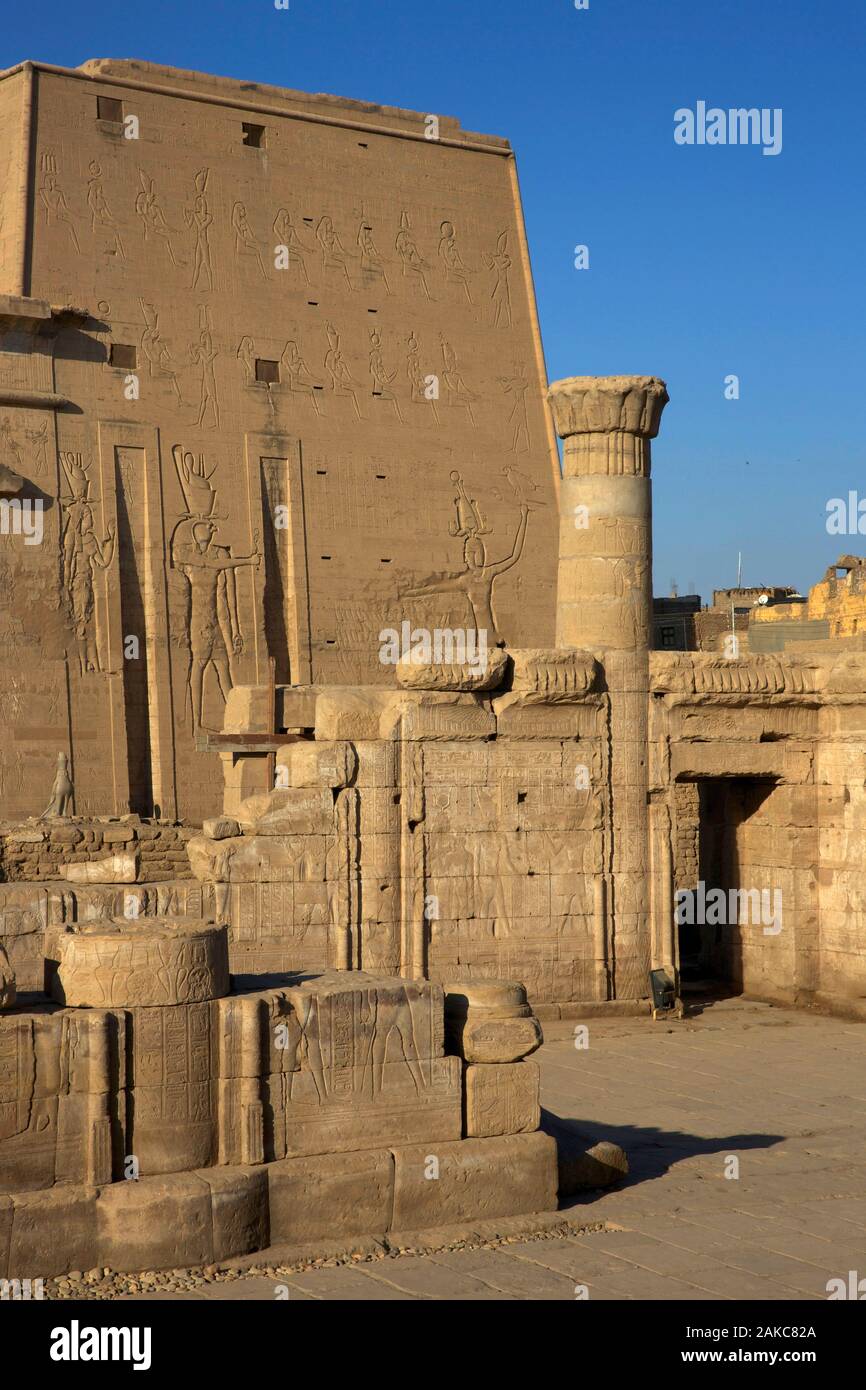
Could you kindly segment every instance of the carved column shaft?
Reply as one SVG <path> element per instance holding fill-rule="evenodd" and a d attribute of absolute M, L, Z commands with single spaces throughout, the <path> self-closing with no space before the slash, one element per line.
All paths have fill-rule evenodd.
<path fill-rule="evenodd" d="M 548 393 L 558 434 L 565 440 L 561 506 L 556 638 L 558 646 L 588 648 L 603 663 L 610 704 L 609 851 L 608 942 L 616 998 L 634 998 L 647 994 L 650 951 L 648 872 L 648 657 L 652 617 L 652 575 L 650 441 L 657 434 L 661 413 L 668 399 L 664 383 L 653 377 L 577 378 L 554 383 Z"/>

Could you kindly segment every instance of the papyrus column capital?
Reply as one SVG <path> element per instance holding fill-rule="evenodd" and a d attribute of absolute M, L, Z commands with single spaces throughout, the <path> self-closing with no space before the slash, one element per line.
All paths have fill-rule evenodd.
<path fill-rule="evenodd" d="M 648 441 L 657 435 L 663 410 L 669 399 L 664 381 L 654 376 L 617 376 L 601 377 L 584 376 L 564 379 L 550 384 L 548 396 L 557 433 L 565 442 L 564 476 L 594 473 L 649 476 L 650 456 Z"/>

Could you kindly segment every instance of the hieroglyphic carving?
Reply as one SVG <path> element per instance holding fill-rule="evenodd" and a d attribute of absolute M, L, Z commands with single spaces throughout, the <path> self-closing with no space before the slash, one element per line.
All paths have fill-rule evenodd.
<path fill-rule="evenodd" d="M 65 226 L 76 253 L 80 253 L 80 245 L 75 227 L 75 222 L 64 192 L 59 183 L 57 161 L 52 151 L 46 149 L 41 156 L 40 161 L 42 180 L 39 191 L 39 196 L 45 210 L 46 223 L 50 228 L 53 218 L 56 223 Z"/>
<path fill-rule="evenodd" d="M 375 244 L 372 227 L 367 222 L 362 220 L 358 232 L 357 242 L 359 249 L 361 270 L 365 275 L 374 280 L 381 280 L 385 287 L 387 293 L 391 295 L 391 290 L 383 260 Z"/>
<path fill-rule="evenodd" d="M 452 222 L 446 220 L 441 223 L 438 252 L 446 282 L 461 285 L 469 303 L 473 304 L 469 282 L 470 276 L 474 273 L 464 262 L 457 244 L 456 230 Z"/>
<path fill-rule="evenodd" d="M 176 266 L 180 264 L 175 255 L 171 238 L 178 233 L 168 223 L 157 193 L 154 180 L 143 170 L 139 168 L 139 190 L 135 202 L 135 210 L 142 224 L 145 243 L 152 236 L 162 242 L 169 255 L 172 264 Z"/>
<path fill-rule="evenodd" d="M 159 326 L 159 315 L 154 305 L 143 300 L 139 300 L 145 324 L 141 339 L 142 352 L 147 362 L 151 379 L 168 381 L 176 396 L 179 404 L 183 404 L 180 386 L 171 351 L 162 336 Z"/>
<path fill-rule="evenodd" d="M 446 389 L 446 403 L 452 407 L 465 408 L 474 428 L 476 424 L 472 409 L 472 403 L 477 397 L 468 387 L 461 373 L 456 352 L 442 333 L 440 333 L 440 343 L 444 366 L 442 375 L 442 379 Z"/>
<path fill-rule="evenodd" d="M 121 926 L 104 923 L 55 934 L 53 945 L 57 955 L 57 967 L 52 979 L 52 996 L 61 1003 L 88 1008 L 163 1006 L 198 1003 L 224 996 L 229 989 L 227 929 L 221 926 L 188 925 L 154 918 Z"/>
<path fill-rule="evenodd" d="M 101 165 L 98 160 L 92 160 L 89 165 L 90 176 L 87 187 L 87 202 L 91 217 L 91 231 L 95 235 L 100 228 L 106 230 L 108 241 L 108 253 L 125 260 L 125 253 L 117 222 L 109 206 L 103 189 Z"/>
<path fill-rule="evenodd" d="M 295 227 L 290 212 L 285 208 L 280 208 L 275 216 L 273 227 L 278 247 L 285 247 L 287 260 L 286 270 L 298 267 L 306 285 L 311 285 L 306 263 L 306 255 L 313 249 L 306 246 Z"/>
<path fill-rule="evenodd" d="M 321 251 L 321 265 L 323 276 L 327 277 L 327 272 L 332 269 L 341 272 L 350 291 L 353 289 L 348 267 L 348 255 L 329 215 L 322 215 L 316 229 L 316 235 Z"/>
<path fill-rule="evenodd" d="M 198 342 L 190 345 L 189 351 L 192 363 L 201 367 L 200 396 L 199 412 L 197 423 L 200 428 L 208 427 L 218 429 L 220 425 L 220 406 L 214 364 L 219 352 L 214 346 L 209 317 L 206 308 L 202 307 L 200 316 L 201 326 Z M 206 423 L 210 417 L 210 426 Z"/>
<path fill-rule="evenodd" d="M 407 341 L 407 351 L 406 366 L 410 387 L 410 399 L 412 403 L 429 406 L 438 425 L 440 420 L 436 404 L 435 393 L 428 388 L 428 375 L 424 372 L 421 361 L 421 350 L 419 341 L 413 330 Z"/>
<path fill-rule="evenodd" d="M 195 196 L 192 206 L 184 209 L 184 218 L 195 239 L 191 288 L 196 290 L 203 275 L 206 279 L 208 288 L 213 290 L 214 282 L 209 239 L 209 230 L 213 222 L 213 218 L 206 195 L 207 186 L 210 170 L 206 168 L 198 172 L 195 177 Z"/>
<path fill-rule="evenodd" d="M 89 462 L 85 463 L 81 453 L 61 452 L 60 459 L 71 494 L 71 500 L 61 499 L 63 518 L 61 537 L 62 575 L 66 606 L 76 637 L 81 675 L 101 670 L 93 629 L 94 607 L 94 570 L 106 570 L 113 561 L 115 550 L 115 527 L 113 522 L 108 522 L 105 535 L 101 540 L 96 533 L 93 512 L 94 498 L 90 496 Z"/>
<path fill-rule="evenodd" d="M 510 451 L 515 454 L 527 453 L 530 449 L 530 434 L 526 396 L 529 385 L 528 377 L 516 366 L 511 376 L 498 378 L 501 388 L 506 395 L 511 397 L 511 409 L 507 422 L 512 428 Z"/>
<path fill-rule="evenodd" d="M 426 273 L 430 268 L 428 263 L 422 256 L 412 233 L 408 212 L 402 211 L 401 216 L 400 229 L 396 235 L 395 248 L 400 259 L 403 279 L 409 279 L 411 283 L 420 284 L 427 299 L 431 299 Z"/>
<path fill-rule="evenodd" d="M 256 353 L 254 341 L 248 334 L 241 339 L 236 355 L 242 364 L 244 372 L 244 386 L 255 386 L 256 378 L 256 371 L 255 367 Z"/>
<path fill-rule="evenodd" d="M 397 368 L 390 372 L 386 368 L 381 349 L 381 333 L 373 327 L 369 333 L 371 346 L 369 357 L 369 367 L 373 385 L 373 396 L 383 401 L 392 403 L 398 420 L 403 424 L 403 418 L 397 397 L 391 386 L 398 374 Z"/>
<path fill-rule="evenodd" d="M 363 419 L 358 401 L 357 392 L 360 388 L 358 383 L 353 377 L 343 354 L 339 333 L 330 322 L 326 329 L 328 345 L 324 360 L 324 365 L 331 383 L 331 391 L 338 396 L 349 396 L 352 400 L 355 412 L 359 420 Z"/>
<path fill-rule="evenodd" d="M 309 398 L 317 415 L 322 414 L 316 389 L 320 384 L 314 378 L 301 353 L 297 341 L 289 339 L 280 358 L 281 367 L 284 367 L 287 375 L 286 384 L 292 392 L 301 394 Z"/>
<path fill-rule="evenodd" d="M 231 216 L 231 224 L 234 234 L 234 253 L 240 262 L 244 257 L 255 260 L 263 279 L 267 279 L 266 273 L 257 238 L 249 222 L 246 206 L 240 199 L 234 203 Z"/>

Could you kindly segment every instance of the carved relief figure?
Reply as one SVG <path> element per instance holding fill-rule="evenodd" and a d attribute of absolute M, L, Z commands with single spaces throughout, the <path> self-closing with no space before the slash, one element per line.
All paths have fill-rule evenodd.
<path fill-rule="evenodd" d="M 207 186 L 210 170 L 205 168 L 195 175 L 195 197 L 192 207 L 184 208 L 184 216 L 187 226 L 193 234 L 195 240 L 193 274 L 191 288 L 196 290 L 203 275 L 206 279 L 208 289 L 214 289 L 214 283 L 209 240 L 209 230 L 213 222 L 206 194 Z"/>
<path fill-rule="evenodd" d="M 340 335 L 332 325 L 328 324 L 326 329 L 329 346 L 323 363 L 331 380 L 331 389 L 337 395 L 350 396 L 359 420 L 362 418 L 356 394 L 359 384 L 353 378 L 343 355 L 340 344 Z"/>
<path fill-rule="evenodd" d="M 431 298 L 425 272 L 429 269 L 429 265 L 422 257 L 412 234 L 408 213 L 404 211 L 401 215 L 401 225 L 395 241 L 395 247 L 401 262 L 403 278 L 413 277 L 415 283 L 420 283 L 428 300 Z"/>
<path fill-rule="evenodd" d="M 511 553 L 500 561 L 489 561 L 482 535 L 482 527 L 476 523 L 481 520 L 474 506 L 466 507 L 468 499 L 461 484 L 459 498 L 455 499 L 458 529 L 452 533 L 464 537 L 464 570 L 458 573 L 433 576 L 419 584 L 402 591 L 401 598 L 425 597 L 438 593 L 464 593 L 471 607 L 476 632 L 487 631 L 487 641 L 501 646 L 503 640 L 498 632 L 493 609 L 493 587 L 496 579 L 517 564 L 523 552 L 530 506 L 526 502 L 520 505 L 520 518 Z"/>
<path fill-rule="evenodd" d="M 371 226 L 362 220 L 359 228 L 357 240 L 360 252 L 361 270 L 370 276 L 381 279 L 389 295 L 391 291 L 383 261 L 375 245 Z"/>
<path fill-rule="evenodd" d="M 263 279 L 267 279 L 266 273 L 256 237 L 249 223 L 245 204 L 240 201 L 236 201 L 232 210 L 231 221 L 234 234 L 234 247 L 236 256 L 240 258 L 244 256 L 251 257 L 256 260 Z"/>
<path fill-rule="evenodd" d="M 171 237 L 176 235 L 176 230 L 170 227 L 167 221 L 157 194 L 154 181 L 143 170 L 139 169 L 140 188 L 135 202 L 135 210 L 142 223 L 145 241 L 153 235 L 164 243 L 173 265 L 179 265 L 174 253 Z"/>
<path fill-rule="evenodd" d="M 139 300 L 145 323 L 145 327 L 141 340 L 142 353 L 147 361 L 151 379 L 168 381 L 178 400 L 179 404 L 183 404 L 178 377 L 170 350 L 162 338 L 159 326 L 159 316 L 155 307 L 143 300 Z"/>
<path fill-rule="evenodd" d="M 389 1043 L 393 1039 L 399 1043 L 403 1059 L 411 1075 L 417 1091 L 423 1090 L 425 1085 L 418 1052 L 411 1006 L 405 989 L 399 991 L 396 998 L 381 997 L 373 990 L 366 993 L 365 1001 L 368 1013 L 367 1025 L 373 1022 L 369 1051 L 364 1072 L 370 1071 L 373 1095 L 380 1094 L 384 1087 L 385 1066 Z"/>
<path fill-rule="evenodd" d="M 463 261 L 458 247 L 454 224 L 447 220 L 442 222 L 440 227 L 439 254 L 446 281 L 463 286 L 469 304 L 473 303 L 469 285 L 469 279 L 472 273 Z"/>
<path fill-rule="evenodd" d="M 525 374 L 516 369 L 511 377 L 502 377 L 498 379 L 505 394 L 513 397 L 508 422 L 513 428 L 510 450 L 515 454 L 529 452 L 530 446 L 529 423 L 526 396 L 529 385 L 529 381 Z"/>
<path fill-rule="evenodd" d="M 310 280 L 307 270 L 305 257 L 310 248 L 306 247 L 295 227 L 291 216 L 286 208 L 280 208 L 276 215 L 273 226 L 278 245 L 286 247 L 288 263 L 287 270 L 296 267 L 300 270 L 305 284 L 310 285 Z"/>
<path fill-rule="evenodd" d="M 87 188 L 87 202 L 91 217 L 91 229 L 94 235 L 99 227 L 106 230 L 111 242 L 108 253 L 125 259 L 125 253 L 117 224 L 105 197 L 102 181 L 102 170 L 98 160 L 92 160 L 89 165 L 90 177 Z"/>
<path fill-rule="evenodd" d="M 206 312 L 202 317 L 202 327 L 199 337 L 198 343 L 190 345 L 190 356 L 193 363 L 201 367 L 200 398 L 199 413 L 197 423 L 199 427 L 205 427 L 209 415 L 211 419 L 209 427 L 218 429 L 220 424 L 220 409 L 214 364 L 219 352 L 214 346 Z"/>
<path fill-rule="evenodd" d="M 440 423 L 434 392 L 428 388 L 428 382 L 421 363 L 420 352 L 420 343 L 413 331 L 409 337 L 407 345 L 407 373 L 410 385 L 410 398 L 413 404 L 430 405 L 437 425 Z"/>
<path fill-rule="evenodd" d="M 74 220 L 65 195 L 58 181 L 56 160 L 52 152 L 46 150 L 41 157 L 41 166 L 43 177 L 39 193 L 40 199 L 45 209 L 47 226 L 51 225 L 53 217 L 56 222 L 65 225 L 76 252 L 80 254 L 80 246 L 74 224 Z"/>
<path fill-rule="evenodd" d="M 375 397 L 383 401 L 390 401 L 393 405 L 398 419 L 403 424 L 403 418 L 395 392 L 390 388 L 398 373 L 396 368 L 389 373 L 384 363 L 381 348 L 381 335 L 375 328 L 370 330 L 371 350 L 369 356 L 369 368 L 373 383 L 373 393 Z"/>
<path fill-rule="evenodd" d="M 96 535 L 90 492 L 90 481 L 87 475 L 89 464 L 84 465 L 81 454 L 61 453 L 60 458 L 72 495 L 72 500 L 63 504 L 64 517 L 61 535 L 62 575 L 66 604 L 78 645 L 80 670 L 82 674 L 95 672 L 100 668 L 93 629 L 94 603 L 93 570 L 106 570 L 113 560 L 115 547 L 115 530 L 112 522 L 108 523 L 106 536 L 101 539 Z"/>
<path fill-rule="evenodd" d="M 238 348 L 237 355 L 243 366 L 244 372 L 244 386 L 253 386 L 256 380 L 255 367 L 256 352 L 253 340 L 249 335 L 245 335 L 241 340 Z"/>
<path fill-rule="evenodd" d="M 331 218 L 324 214 L 320 219 L 316 229 L 316 236 L 320 246 L 322 255 L 322 269 L 324 273 L 331 269 L 336 269 L 342 271 L 350 292 L 353 288 L 348 269 L 348 256 L 335 229 Z"/>
<path fill-rule="evenodd" d="M 493 273 L 493 283 L 490 296 L 493 307 L 493 326 L 510 327 L 512 322 L 509 276 L 509 272 L 512 262 L 507 250 L 508 232 L 503 230 L 498 239 L 496 253 L 484 256 L 485 263 Z"/>
<path fill-rule="evenodd" d="M 212 666 L 222 698 L 226 700 L 233 683 L 229 653 L 240 655 L 243 650 L 243 640 L 237 616 L 237 601 L 233 572 L 243 566 L 259 566 L 261 559 L 255 534 L 253 553 L 244 557 L 232 557 L 229 547 L 215 543 L 218 529 L 214 517 L 216 494 L 211 482 L 215 469 L 208 470 L 204 459 L 174 445 L 173 454 L 187 505 L 188 515 L 177 524 L 171 543 L 172 564 L 186 578 L 189 588 L 189 644 L 190 652 L 187 682 L 194 734 L 203 728 L 202 712 L 205 672 Z"/>
<path fill-rule="evenodd" d="M 316 389 L 317 383 L 314 379 L 303 357 L 295 340 L 288 341 L 280 359 L 281 366 L 285 367 L 289 389 L 294 392 L 300 393 L 309 397 L 317 414 L 321 414 Z"/>
<path fill-rule="evenodd" d="M 476 423 L 472 410 L 472 402 L 476 397 L 469 389 L 460 372 L 457 356 L 451 345 L 440 332 L 440 342 L 444 365 L 443 378 L 448 394 L 448 405 L 466 408 L 470 420 L 475 427 Z"/>

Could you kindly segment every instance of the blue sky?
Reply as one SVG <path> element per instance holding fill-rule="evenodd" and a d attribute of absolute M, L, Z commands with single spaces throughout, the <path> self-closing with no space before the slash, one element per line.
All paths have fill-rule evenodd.
<path fill-rule="evenodd" d="M 826 501 L 856 488 L 866 497 L 866 356 L 865 7 L 860 0 L 595 0 L 579 12 L 570 0 L 292 0 L 288 11 L 276 11 L 272 0 L 137 0 L 137 4 L 43 0 L 37 5 L 7 5 L 0 36 L 0 67 L 31 57 L 72 66 L 91 56 L 136 57 L 205 71 L 455 115 L 469 129 L 506 135 L 516 148 L 549 374 L 649 372 L 665 376 L 672 397 L 655 450 L 655 588 L 665 594 L 672 580 L 703 593 L 735 581 L 737 552 L 742 549 L 744 582 L 810 585 L 843 550 L 866 554 L 866 537 L 826 534 Z M 710 106 L 782 108 L 783 149 L 775 158 L 752 146 L 677 146 L 673 112 L 701 100 Z M 590 270 L 573 269 L 576 244 L 589 245 Z M 740 400 L 725 400 L 724 380 L 731 373 L 740 378 Z"/>

